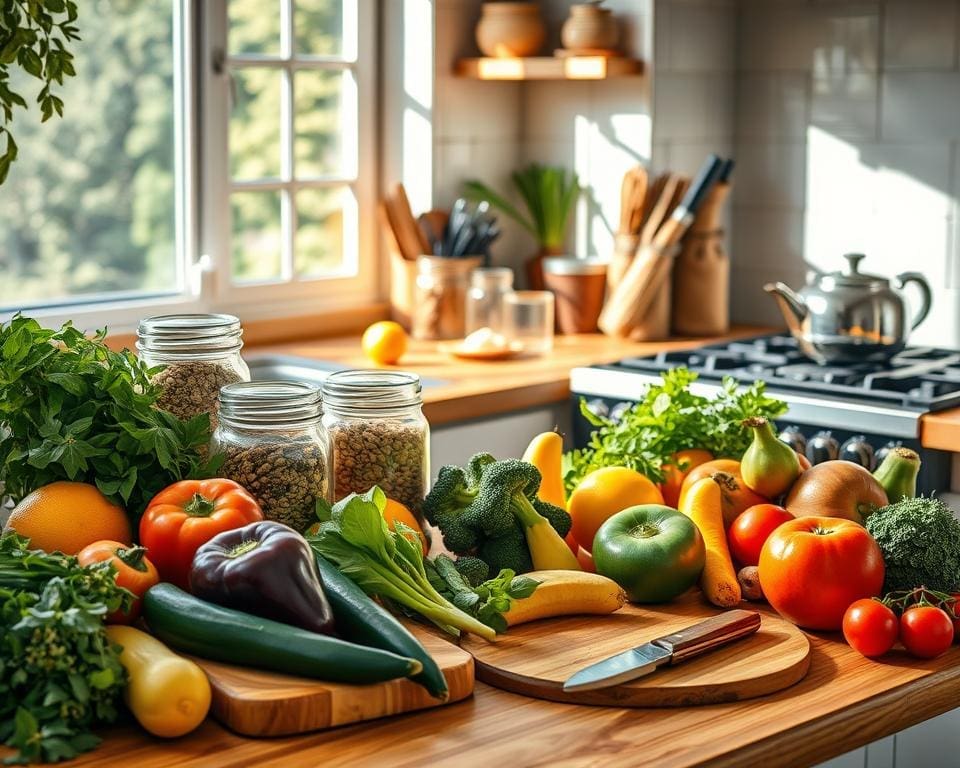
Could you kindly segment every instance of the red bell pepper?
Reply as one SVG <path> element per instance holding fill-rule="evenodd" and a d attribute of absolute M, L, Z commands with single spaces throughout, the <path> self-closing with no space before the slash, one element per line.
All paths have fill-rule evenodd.
<path fill-rule="evenodd" d="M 262 511 L 253 497 L 236 482 L 226 479 L 180 481 L 169 486 L 156 495 L 149 504 L 140 521 L 139 533 L 140 543 L 146 547 L 163 580 L 187 589 L 193 557 L 199 547 L 221 532 L 232 530 L 263 519 Z"/>

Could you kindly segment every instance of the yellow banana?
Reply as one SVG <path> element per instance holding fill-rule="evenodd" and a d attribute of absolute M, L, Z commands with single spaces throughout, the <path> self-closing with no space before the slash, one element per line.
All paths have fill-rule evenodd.
<path fill-rule="evenodd" d="M 509 609 L 504 616 L 509 626 L 549 617 L 582 614 L 605 614 L 614 612 L 623 606 L 626 601 L 626 593 L 616 582 L 601 575 L 569 570 L 540 570 L 524 574 L 541 583 L 530 597 L 513 600 Z"/>

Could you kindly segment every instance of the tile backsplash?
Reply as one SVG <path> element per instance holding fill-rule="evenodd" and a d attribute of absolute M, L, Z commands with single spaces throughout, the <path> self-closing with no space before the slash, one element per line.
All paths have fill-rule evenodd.
<path fill-rule="evenodd" d="M 865 270 L 890 276 L 909 270 L 923 271 L 935 289 L 932 316 L 912 335 L 915 342 L 960 347 L 960 106 L 960 3 L 955 0 L 921 0 L 788 2 L 765 0 L 741 0 L 737 7 L 736 56 L 736 154 L 738 161 L 734 197 L 732 306 L 735 321 L 776 322 L 780 319 L 774 303 L 760 298 L 763 283 L 778 279 L 795 286 L 803 283 L 809 270 L 839 269 L 844 251 L 866 252 Z"/>

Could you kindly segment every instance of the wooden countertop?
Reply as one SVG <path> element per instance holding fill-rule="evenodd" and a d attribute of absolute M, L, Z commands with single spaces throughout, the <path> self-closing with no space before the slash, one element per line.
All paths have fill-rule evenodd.
<path fill-rule="evenodd" d="M 834 635 L 812 635 L 812 664 L 806 679 L 780 693 L 739 703 L 675 709 L 625 709 L 568 705 L 529 699 L 478 684 L 473 699 L 445 707 L 304 736 L 255 740 L 236 736 L 209 720 L 195 733 L 173 742 L 152 738 L 132 724 L 103 731 L 105 743 L 69 766 L 135 766 L 139 768 L 273 765 L 378 766 L 393 767 L 500 765 L 505 766 L 584 768 L 668 765 L 672 767 L 770 765 L 782 767 L 814 764 L 896 732 L 956 706 L 960 692 L 960 646 L 937 660 L 921 662 L 896 651 L 881 662 L 862 658 Z"/>
<path fill-rule="evenodd" d="M 425 414 L 433 425 L 484 417 L 564 401 L 570 396 L 569 377 L 571 368 L 616 361 L 629 356 L 651 355 L 664 350 L 695 348 L 704 344 L 763 334 L 770 329 L 739 326 L 722 338 L 702 338 L 640 343 L 610 338 L 599 334 L 556 336 L 553 352 L 540 357 L 523 357 L 511 360 L 484 362 L 461 360 L 439 351 L 437 342 L 412 341 L 408 352 L 397 366 L 383 366 L 418 373 L 422 378 L 440 380 L 440 385 L 424 388 Z M 335 362 L 351 367 L 368 368 L 372 365 L 361 353 L 359 337 L 351 336 L 251 347 L 243 352 L 248 358 L 267 353 L 294 355 Z"/>

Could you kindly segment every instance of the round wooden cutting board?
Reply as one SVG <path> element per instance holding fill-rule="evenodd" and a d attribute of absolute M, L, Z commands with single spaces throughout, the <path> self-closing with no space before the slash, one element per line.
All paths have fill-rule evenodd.
<path fill-rule="evenodd" d="M 474 656 L 477 680 L 521 695 L 563 702 L 628 707 L 690 706 L 726 702 L 761 696 L 786 688 L 802 679 L 809 668 L 810 644 L 803 632 L 779 617 L 762 612 L 761 628 L 755 634 L 675 666 L 665 666 L 637 681 L 614 687 L 590 691 L 564 692 L 561 685 L 571 674 L 586 666 L 721 613 L 703 602 L 699 594 L 692 593 L 667 606 L 628 606 L 608 616 L 577 616 L 542 620 L 513 627 L 493 644 L 468 635 L 461 645 Z"/>

